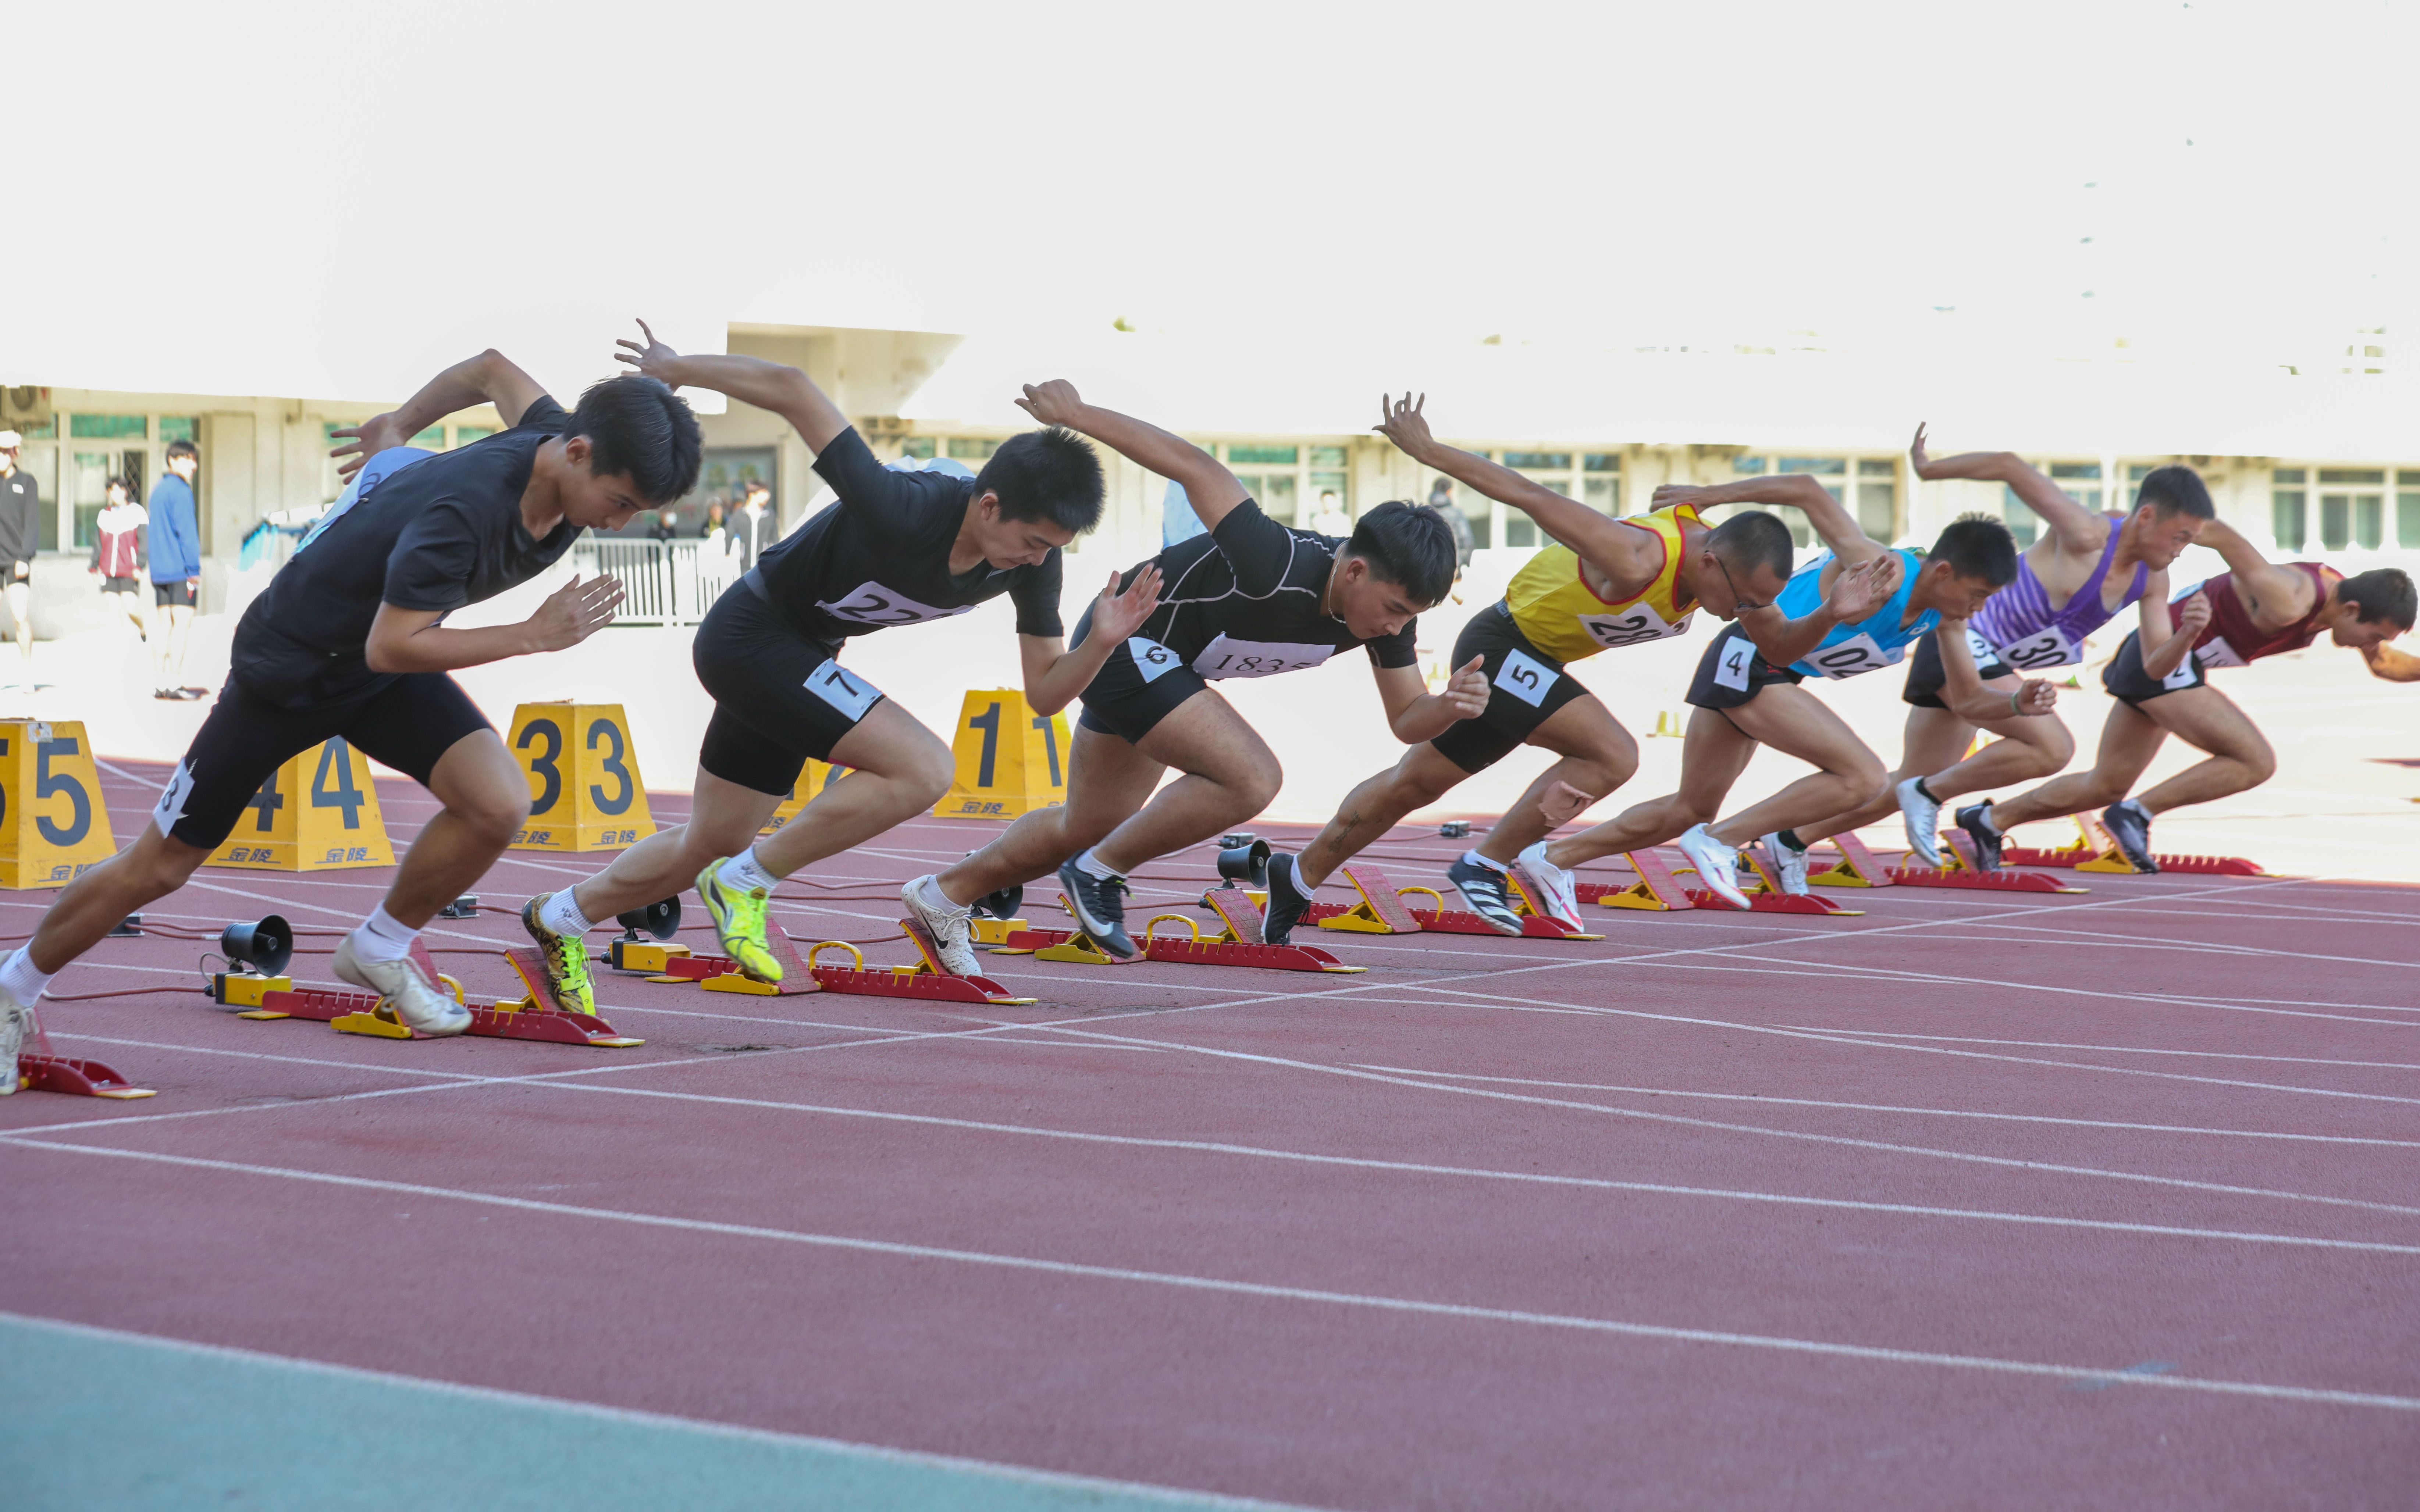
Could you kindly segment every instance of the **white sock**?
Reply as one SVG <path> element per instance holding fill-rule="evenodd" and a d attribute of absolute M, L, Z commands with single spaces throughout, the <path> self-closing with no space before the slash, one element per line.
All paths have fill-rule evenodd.
<path fill-rule="evenodd" d="M 716 874 L 723 886 L 742 892 L 759 890 L 770 895 L 779 881 L 758 862 L 752 848 L 722 862 Z"/>
<path fill-rule="evenodd" d="M 542 926 L 560 936 L 572 937 L 582 935 L 597 926 L 582 913 L 576 902 L 574 889 L 566 887 L 554 892 L 538 912 L 538 921 Z"/>
<path fill-rule="evenodd" d="M 970 905 L 955 903 L 949 900 L 939 887 L 937 875 L 929 875 L 919 880 L 916 885 L 918 900 L 926 907 L 938 912 L 948 914 L 965 914 L 970 912 Z"/>
<path fill-rule="evenodd" d="M 1474 849 L 1465 851 L 1462 857 L 1465 862 L 1488 868 L 1501 874 L 1509 875 L 1509 866 L 1485 856 Z"/>
<path fill-rule="evenodd" d="M 401 925 L 380 904 L 349 937 L 356 960 L 373 963 L 391 962 L 406 958 L 420 931 Z"/>
<path fill-rule="evenodd" d="M 1089 848 L 1075 858 L 1074 864 L 1080 871 L 1097 879 L 1106 880 L 1122 879 L 1125 874 L 1109 867 L 1096 858 L 1094 851 Z"/>
<path fill-rule="evenodd" d="M 8 955 L 5 963 L 0 963 L 0 986 L 22 1007 L 31 1007 L 46 989 L 55 975 L 41 972 L 32 964 L 29 947 L 21 947 Z"/>

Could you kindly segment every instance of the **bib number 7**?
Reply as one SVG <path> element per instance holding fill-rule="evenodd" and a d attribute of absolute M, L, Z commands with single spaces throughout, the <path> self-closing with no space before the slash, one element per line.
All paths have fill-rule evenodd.
<path fill-rule="evenodd" d="M 877 688 L 843 670 L 835 659 L 827 658 L 805 681 L 805 688 L 839 712 L 854 725 L 883 696 Z"/>

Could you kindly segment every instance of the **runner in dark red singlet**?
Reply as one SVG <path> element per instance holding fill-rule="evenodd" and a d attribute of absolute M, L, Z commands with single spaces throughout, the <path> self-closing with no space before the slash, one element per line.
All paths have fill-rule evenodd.
<path fill-rule="evenodd" d="M 2204 526 L 2199 540 L 2220 551 L 2231 570 L 2186 592 L 2178 602 L 2180 625 L 2194 632 L 2192 651 L 2184 652 L 2182 634 L 2145 655 L 2139 635 L 2130 635 L 2103 673 L 2104 687 L 2115 699 L 2093 770 L 2062 777 L 1987 810 L 1993 836 L 2022 822 L 2055 818 L 2103 805 L 2102 822 L 2135 866 L 2156 872 L 2148 840 L 2151 816 L 2180 807 L 2211 801 L 2264 783 L 2274 772 L 2274 751 L 2239 706 L 2206 682 L 2207 671 L 2304 648 L 2325 633 L 2334 643 L 2358 650 L 2375 676 L 2391 682 L 2420 682 L 2420 658 L 2386 644 L 2415 624 L 2415 589 L 2400 569 L 2381 568 L 2349 577 L 2319 563 L 2271 563 L 2226 524 L 2214 521 Z M 2208 755 L 2205 760 L 2133 798 L 2126 795 L 2171 733 Z"/>

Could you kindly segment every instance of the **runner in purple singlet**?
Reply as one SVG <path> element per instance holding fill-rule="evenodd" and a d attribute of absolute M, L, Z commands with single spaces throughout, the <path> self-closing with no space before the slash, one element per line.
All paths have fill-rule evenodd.
<path fill-rule="evenodd" d="M 2156 646 L 2172 637 L 2166 568 L 2215 514 L 2207 488 L 2193 469 L 2178 465 L 2155 469 L 2142 480 L 2132 513 L 2104 515 L 2086 508 L 2013 453 L 1971 453 L 1935 460 L 1927 457 L 1925 427 L 1919 425 L 1910 451 L 1916 471 L 1923 479 L 1974 479 L 2004 483 L 2048 528 L 2021 556 L 2018 579 L 1990 599 L 1967 627 L 1968 642 L 1987 688 L 2014 698 L 2024 677 L 2082 661 L 2084 639 L 2131 604 L 2138 605 L 2143 642 Z M 1900 763 L 1886 795 L 1856 810 L 1796 833 L 1805 844 L 1880 820 L 1895 806 L 1903 813 L 1910 848 L 1928 867 L 1940 865 L 1937 838 L 1941 807 L 1953 796 L 2038 779 L 2063 770 L 2074 754 L 2074 738 L 2055 714 L 2009 714 L 1978 725 L 2000 738 L 1962 760 L 1978 726 L 1946 706 L 1939 695 L 1944 678 L 1938 643 L 1930 636 L 1914 653 L 1902 700 L 1910 705 Z M 1988 802 L 1960 812 L 1984 810 L 1973 825 L 1986 869 L 1997 866 L 1997 832 L 1989 824 Z"/>

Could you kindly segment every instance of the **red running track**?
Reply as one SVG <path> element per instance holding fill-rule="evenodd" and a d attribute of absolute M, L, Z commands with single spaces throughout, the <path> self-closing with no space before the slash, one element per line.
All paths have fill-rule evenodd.
<path fill-rule="evenodd" d="M 2093 877 L 2080 898 L 1900 889 L 1841 896 L 1862 918 L 1590 911 L 1603 943 L 1315 933 L 1362 977 L 1149 964 L 1111 970 L 994 957 L 990 974 L 1042 999 L 1034 1008 L 965 1010 L 868 997 L 750 998 L 611 979 L 600 1011 L 647 1045 L 619 1052 L 470 1039 L 404 1044 L 227 1017 L 193 991 L 193 945 L 110 940 L 57 990 L 159 989 L 48 1011 L 61 1053 L 101 1057 L 162 1095 L 131 1104 L 28 1094 L 0 1105 L 0 1175 L 22 1215 L 4 1242 L 11 1309 L 456 1382 L 1088 1474 L 1335 1507 L 2405 1505 L 2420 1464 L 2420 1087 L 2412 889 L 2280 879 Z M 152 916 L 210 928 L 274 907 L 300 924 L 349 924 L 380 892 L 384 874 L 208 872 Z M 810 873 L 877 895 L 963 853 L 984 827 L 923 821 Z M 879 899 L 778 910 L 800 936 L 885 934 L 897 912 Z M 582 874 L 602 860 L 513 855 L 483 885 L 501 905 Z M 1403 833 L 1381 847 L 1397 882 L 1435 884 L 1455 844 Z M 1185 903 L 1211 874 L 1207 853 L 1156 864 L 1138 903 Z M 497 913 L 431 930 L 442 948 L 514 943 L 515 921 Z M 107 793 L 121 835 L 147 811 L 146 770 L 116 763 Z M 398 846 L 430 807 L 416 788 L 380 791 Z M 498 958 L 442 957 L 484 995 L 512 986 Z M 45 896 L 0 900 L 0 933 L 23 933 Z"/>

